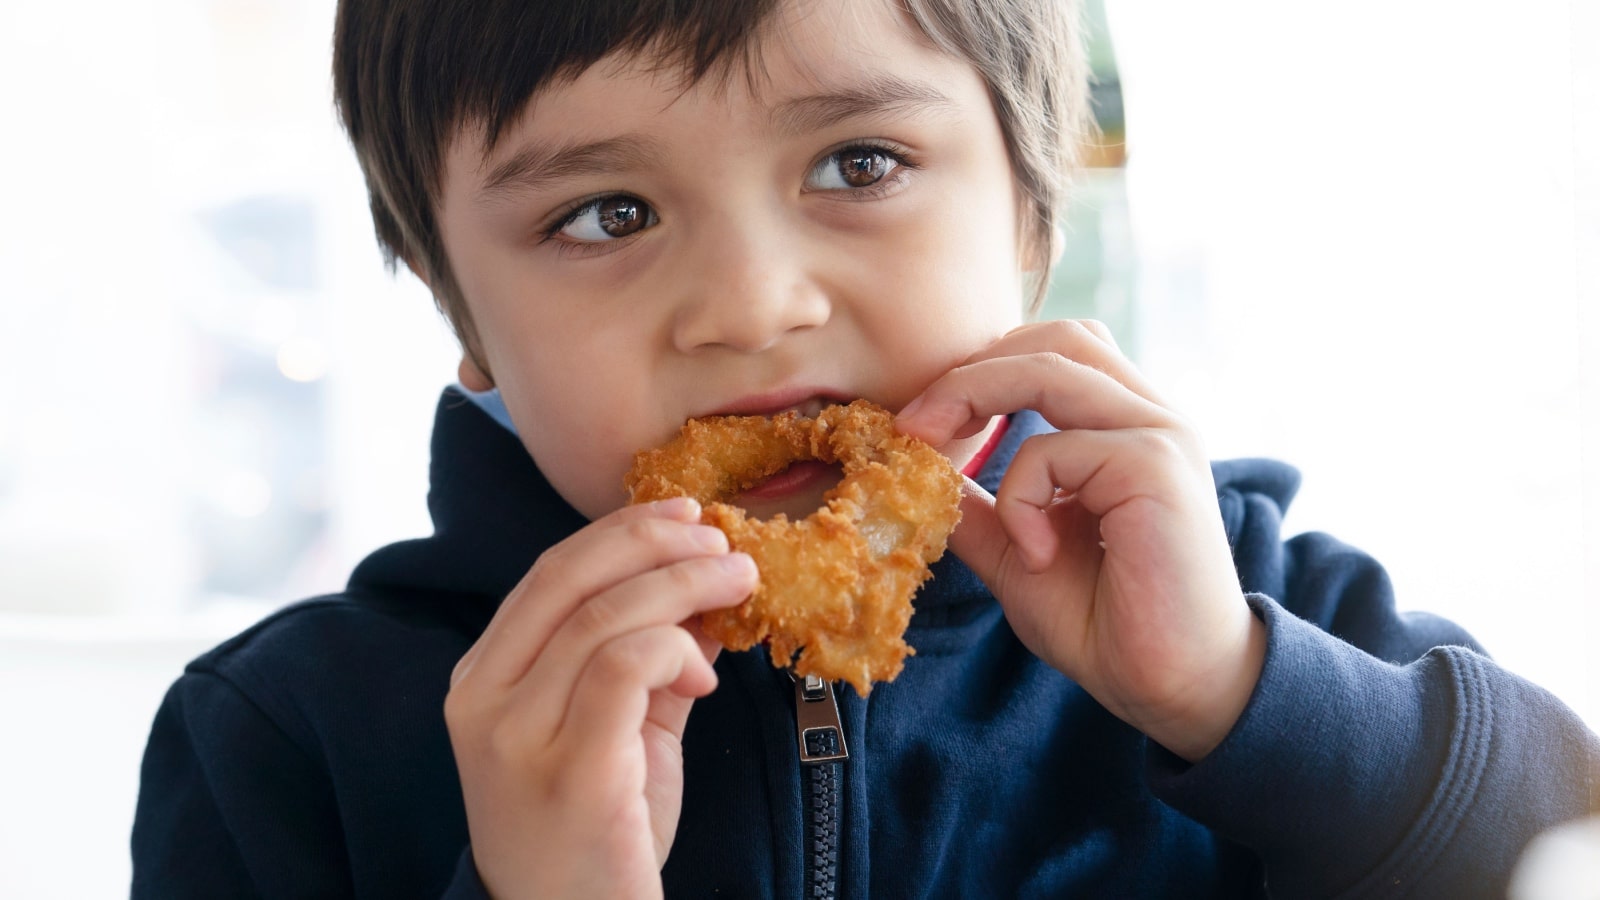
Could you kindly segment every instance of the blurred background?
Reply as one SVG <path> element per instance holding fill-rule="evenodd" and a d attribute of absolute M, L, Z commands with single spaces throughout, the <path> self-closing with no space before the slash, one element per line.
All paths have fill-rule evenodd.
<path fill-rule="evenodd" d="M 332 0 L 89 0 L 0 4 L 0 92 L 7 115 L 0 147 L 0 273 L 0 890 L 3 897 L 74 898 L 125 895 L 139 756 L 158 699 L 188 659 L 286 602 L 338 588 L 359 556 L 387 541 L 426 533 L 427 434 L 437 391 L 454 379 L 455 350 L 422 287 L 384 272 L 371 232 L 364 189 L 328 99 Z M 1597 727 L 1600 720 L 1600 167 L 1600 7 L 1589 3 L 1369 0 L 1337 5 L 1113 0 L 1094 5 L 1097 112 L 1105 132 L 1069 211 L 1069 243 L 1047 314 L 1101 317 L 1173 402 L 1198 422 L 1214 456 L 1263 455 L 1291 460 L 1306 476 L 1289 528 L 1333 532 L 1386 562 L 1405 605 L 1463 622 L 1503 663 L 1552 689 Z"/>

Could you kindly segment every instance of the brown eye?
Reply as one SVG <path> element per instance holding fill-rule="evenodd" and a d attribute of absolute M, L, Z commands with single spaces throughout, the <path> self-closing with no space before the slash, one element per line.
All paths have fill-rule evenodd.
<path fill-rule="evenodd" d="M 872 187 L 903 165 L 902 160 L 889 151 L 872 146 L 860 145 L 837 151 L 820 160 L 807 177 L 807 187 L 812 190 L 849 191 Z"/>
<path fill-rule="evenodd" d="M 628 195 L 614 195 L 595 200 L 573 211 L 554 231 L 573 241 L 591 243 L 603 242 L 627 237 L 655 224 L 657 220 L 654 210 L 644 201 Z"/>
<path fill-rule="evenodd" d="M 862 148 L 858 151 L 839 154 L 839 169 L 844 182 L 853 187 L 866 187 L 878 181 L 889 171 L 889 161 L 883 153 Z"/>
<path fill-rule="evenodd" d="M 646 219 L 645 206 L 634 198 L 616 197 L 601 202 L 597 210 L 599 227 L 612 237 L 624 237 L 641 229 Z"/>

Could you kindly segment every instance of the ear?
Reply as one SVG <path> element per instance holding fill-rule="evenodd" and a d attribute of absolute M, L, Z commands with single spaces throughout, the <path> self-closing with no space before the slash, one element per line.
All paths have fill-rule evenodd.
<path fill-rule="evenodd" d="M 495 386 L 492 377 L 474 361 L 470 353 L 464 353 L 458 368 L 458 379 L 462 386 L 473 392 L 481 392 L 491 390 Z"/>

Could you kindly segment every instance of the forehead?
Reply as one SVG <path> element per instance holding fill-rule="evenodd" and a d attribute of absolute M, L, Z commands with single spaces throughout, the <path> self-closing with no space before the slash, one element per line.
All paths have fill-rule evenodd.
<path fill-rule="evenodd" d="M 986 91 L 974 67 L 937 49 L 898 3 L 881 0 L 787 0 L 762 22 L 747 44 L 722 56 L 709 70 L 697 76 L 674 47 L 612 53 L 582 71 L 542 86 L 504 129 L 493 135 L 482 123 L 467 126 L 450 145 L 446 167 L 457 177 L 469 175 L 481 185 L 495 181 L 497 174 L 527 141 L 600 140 L 640 123 L 723 117 L 719 133 L 736 130 L 780 136 L 813 130 L 823 122 L 881 109 L 902 114 L 950 112 L 963 101 L 977 101 L 990 113 Z M 715 135 L 700 131 L 707 142 Z"/>

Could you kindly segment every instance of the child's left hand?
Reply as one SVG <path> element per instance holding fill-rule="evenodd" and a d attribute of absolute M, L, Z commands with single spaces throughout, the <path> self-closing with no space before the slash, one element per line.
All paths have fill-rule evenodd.
<path fill-rule="evenodd" d="M 1032 408 L 1061 431 L 1032 437 L 1023 444 L 994 497 L 969 480 L 963 500 L 963 519 L 950 546 L 995 592 L 1013 629 L 1030 650 L 1080 684 L 1109 710 L 1170 750 L 1194 762 L 1212 750 L 1235 723 L 1260 675 L 1266 632 L 1243 600 L 1220 515 L 1209 463 L 1193 428 L 1159 399 L 1099 322 L 1056 321 L 1019 327 L 933 383 L 899 415 L 897 428 L 936 445 L 978 432 L 995 416 Z"/>

